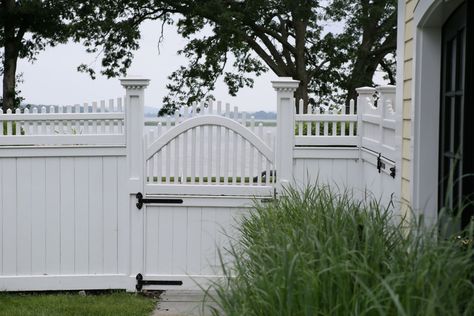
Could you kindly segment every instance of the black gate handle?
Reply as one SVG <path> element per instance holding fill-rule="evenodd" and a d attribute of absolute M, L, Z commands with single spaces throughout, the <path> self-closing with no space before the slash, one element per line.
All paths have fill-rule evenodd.
<path fill-rule="evenodd" d="M 137 200 L 139 201 L 135 204 L 138 209 L 142 209 L 144 203 L 145 204 L 149 203 L 158 204 L 183 204 L 183 199 L 158 198 L 154 199 L 149 199 L 143 198 L 143 194 L 139 191 L 136 195 Z"/>

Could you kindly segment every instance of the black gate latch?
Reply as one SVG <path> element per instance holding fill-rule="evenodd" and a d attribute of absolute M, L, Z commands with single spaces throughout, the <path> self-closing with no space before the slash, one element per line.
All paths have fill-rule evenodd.
<path fill-rule="evenodd" d="M 179 280 L 145 280 L 143 279 L 143 275 L 139 272 L 136 276 L 137 283 L 136 284 L 136 290 L 140 292 L 142 290 L 143 286 L 150 285 L 155 285 L 174 286 L 179 286 L 183 285 L 183 282 Z"/>
<path fill-rule="evenodd" d="M 135 204 L 138 209 L 142 209 L 143 205 L 144 204 L 148 203 L 159 204 L 183 204 L 183 199 L 179 199 L 161 198 L 151 199 L 143 198 L 143 194 L 139 191 L 136 195 L 137 200 L 139 201 Z"/>

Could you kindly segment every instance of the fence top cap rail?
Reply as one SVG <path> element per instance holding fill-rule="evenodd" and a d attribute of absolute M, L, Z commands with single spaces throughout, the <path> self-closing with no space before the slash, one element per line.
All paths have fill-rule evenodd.
<path fill-rule="evenodd" d="M 149 84 L 150 81 L 151 80 L 138 77 L 134 78 L 132 77 L 128 77 L 130 78 L 126 78 L 120 79 L 121 84 L 124 88 L 129 89 L 139 89 L 146 88 Z"/>
<path fill-rule="evenodd" d="M 385 92 L 391 93 L 395 93 L 396 87 L 397 86 L 391 85 L 382 85 L 377 87 L 376 86 L 376 90 L 381 93 L 387 93 Z"/>
<path fill-rule="evenodd" d="M 374 93 L 376 92 L 376 88 L 370 87 L 365 86 L 367 87 L 362 87 L 356 88 L 356 92 L 360 94 L 363 93 Z"/>
<path fill-rule="evenodd" d="M 294 80 L 290 77 L 279 77 L 278 79 L 271 82 L 274 89 L 278 91 L 281 90 L 295 90 L 298 88 L 300 81 L 296 80 Z"/>

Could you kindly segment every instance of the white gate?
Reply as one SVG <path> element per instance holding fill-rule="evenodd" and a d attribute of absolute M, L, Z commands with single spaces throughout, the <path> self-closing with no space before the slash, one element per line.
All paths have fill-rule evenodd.
<path fill-rule="evenodd" d="M 231 114 L 228 107 L 224 114 L 218 102 L 217 111 L 213 111 L 212 104 L 198 115 L 192 115 L 197 112 L 195 106 L 190 115 L 185 111 L 180 117 L 177 113 L 172 123 L 169 117 L 165 126 L 158 124 L 157 128 L 149 132 L 146 138 L 144 158 L 146 162 L 144 192 L 138 203 L 143 203 L 144 221 L 143 229 L 144 247 L 144 271 L 140 274 L 138 285 L 149 289 L 192 288 L 221 274 L 221 262 L 219 252 L 225 256 L 225 245 L 235 232 L 235 223 L 257 199 L 268 199 L 274 196 L 274 159 L 271 134 L 267 134 L 264 142 L 262 123 L 256 129 L 253 117 L 248 123 L 244 114 L 239 121 L 237 108 Z"/>
<path fill-rule="evenodd" d="M 395 86 L 380 86 L 376 88 L 368 87 L 356 89 L 359 95 L 358 102 L 358 107 L 360 112 L 359 119 L 359 136 L 362 165 L 361 171 L 364 179 L 363 188 L 369 190 L 383 205 L 387 205 L 392 202 L 396 202 L 399 197 L 401 183 L 401 179 L 400 175 L 401 171 L 401 151 L 400 147 L 401 143 L 401 134 L 399 122 L 401 121 L 400 114 L 395 107 Z"/>

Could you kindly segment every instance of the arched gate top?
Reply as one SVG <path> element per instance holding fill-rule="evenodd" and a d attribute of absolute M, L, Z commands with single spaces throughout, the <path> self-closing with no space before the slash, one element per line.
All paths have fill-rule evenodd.
<path fill-rule="evenodd" d="M 197 116 L 189 119 L 175 126 L 171 129 L 158 137 L 155 141 L 150 144 L 146 152 L 145 160 L 148 160 L 154 156 L 160 150 L 174 139 L 189 130 L 201 126 L 220 126 L 228 129 L 240 135 L 256 148 L 267 160 L 273 163 L 273 151 L 263 140 L 250 130 L 234 120 L 222 116 L 210 115 L 203 116 Z"/>

